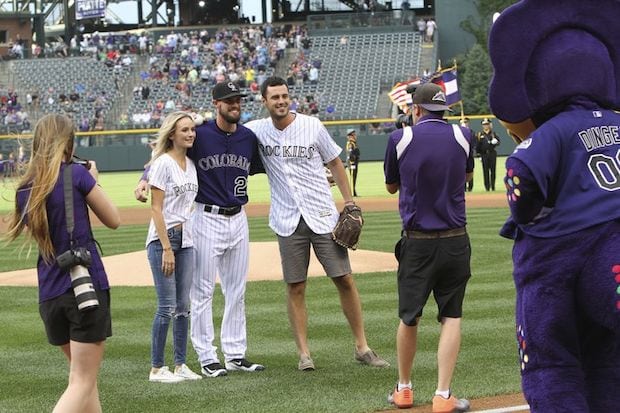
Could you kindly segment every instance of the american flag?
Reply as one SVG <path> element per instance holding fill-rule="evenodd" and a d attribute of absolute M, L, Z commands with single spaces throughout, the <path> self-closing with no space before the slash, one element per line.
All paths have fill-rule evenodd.
<path fill-rule="evenodd" d="M 404 113 L 408 112 L 408 108 L 412 102 L 412 98 L 411 94 L 406 91 L 407 87 L 411 85 L 416 85 L 422 83 L 421 79 L 418 78 L 404 82 L 400 82 L 396 83 L 388 94 L 390 100 L 400 108 Z"/>
<path fill-rule="evenodd" d="M 451 106 L 461 101 L 460 93 L 458 89 L 457 74 L 456 66 L 454 67 L 433 73 L 423 77 L 404 82 L 398 82 L 388 93 L 390 100 L 400 108 L 403 112 L 407 113 L 412 102 L 412 98 L 411 94 L 406 92 L 407 87 L 411 85 L 416 85 L 431 82 L 439 85 L 445 92 L 448 106 Z"/>

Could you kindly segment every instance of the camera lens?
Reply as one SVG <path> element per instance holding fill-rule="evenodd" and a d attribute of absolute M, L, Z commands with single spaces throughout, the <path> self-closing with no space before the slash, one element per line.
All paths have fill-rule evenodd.
<path fill-rule="evenodd" d="M 99 306 L 99 301 L 87 268 L 81 265 L 77 265 L 70 269 L 71 283 L 79 311 L 87 311 L 95 309 Z"/>

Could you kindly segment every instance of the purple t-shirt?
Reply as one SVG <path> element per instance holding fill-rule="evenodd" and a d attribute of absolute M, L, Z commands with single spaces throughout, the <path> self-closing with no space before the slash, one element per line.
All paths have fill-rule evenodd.
<path fill-rule="evenodd" d="M 555 237 L 575 232 L 601 223 L 620 218 L 620 115 L 612 111 L 592 107 L 588 108 L 573 106 L 545 123 L 531 134 L 530 138 L 519 144 L 507 161 L 508 173 L 506 180 L 508 188 L 508 200 L 512 211 L 518 215 L 521 202 L 528 202 L 528 195 L 534 189 L 524 186 L 524 182 L 535 183 L 540 196 L 544 200 L 542 210 L 528 223 L 521 223 L 520 228 L 529 235 L 544 238 Z M 528 169 L 523 172 L 512 162 L 516 159 Z"/>
<path fill-rule="evenodd" d="M 92 234 L 87 205 L 85 198 L 97 183 L 85 167 L 75 163 L 72 169 L 73 187 L 74 221 L 74 239 L 77 247 L 87 248 L 91 252 L 92 262 L 89 271 L 96 291 L 109 289 L 108 280 Z M 54 247 L 56 256 L 61 254 L 70 249 L 69 235 L 67 231 L 63 185 L 63 172 L 66 165 L 62 163 L 60 169 L 59 178 L 47 200 L 46 207 L 51 240 Z M 56 263 L 47 264 L 39 254 L 37 266 L 39 289 L 39 302 L 50 300 L 63 294 L 71 288 L 70 272 L 61 270 Z M 30 194 L 30 187 L 26 187 L 17 191 L 17 203 L 19 210 L 24 210 Z"/>
<path fill-rule="evenodd" d="M 467 173 L 473 171 L 472 137 L 468 129 L 459 127 L 463 138 L 456 136 L 452 126 L 439 116 L 431 114 L 419 119 L 415 126 L 396 130 L 392 132 L 388 140 L 384 164 L 385 180 L 386 184 L 399 184 L 399 207 L 404 230 L 435 231 L 464 227 L 466 222 L 464 187 Z"/>
<path fill-rule="evenodd" d="M 194 161 L 197 172 L 199 189 L 195 202 L 226 207 L 243 205 L 248 202 L 247 187 L 247 175 L 264 171 L 258 152 L 258 147 L 256 135 L 246 127 L 239 125 L 234 133 L 229 134 L 221 130 L 214 120 L 199 126 L 196 130 L 196 137 L 193 147 L 188 150 L 187 156 Z"/>

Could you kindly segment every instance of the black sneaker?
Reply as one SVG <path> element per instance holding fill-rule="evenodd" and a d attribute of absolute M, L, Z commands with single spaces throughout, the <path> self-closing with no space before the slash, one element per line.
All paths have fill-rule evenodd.
<path fill-rule="evenodd" d="M 204 366 L 202 366 L 201 370 L 202 374 L 208 377 L 216 377 L 223 376 L 227 375 L 227 371 L 219 362 L 215 362 Z"/>
<path fill-rule="evenodd" d="M 262 371 L 266 369 L 262 364 L 253 363 L 244 358 L 239 359 L 235 359 L 225 361 L 226 369 L 231 370 L 244 371 L 249 372 Z"/>

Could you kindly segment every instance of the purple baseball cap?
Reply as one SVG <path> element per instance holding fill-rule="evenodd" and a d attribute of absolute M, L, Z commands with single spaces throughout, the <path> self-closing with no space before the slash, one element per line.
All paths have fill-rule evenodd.
<path fill-rule="evenodd" d="M 617 20 L 620 15 L 620 0 L 522 0 L 503 11 L 491 28 L 489 39 L 489 53 L 494 70 L 494 74 L 489 89 L 489 103 L 492 111 L 499 119 L 512 123 L 519 123 L 534 116 L 552 112 L 561 107 L 572 97 L 579 96 L 584 97 L 606 108 L 620 109 L 620 25 Z"/>

